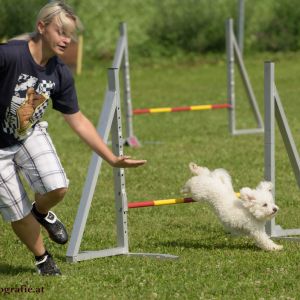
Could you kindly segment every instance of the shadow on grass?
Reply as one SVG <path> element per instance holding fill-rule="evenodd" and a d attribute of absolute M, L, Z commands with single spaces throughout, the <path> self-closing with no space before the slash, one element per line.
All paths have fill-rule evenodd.
<path fill-rule="evenodd" d="M 232 243 L 219 241 L 211 238 L 212 239 L 206 239 L 202 241 L 178 240 L 174 241 L 170 241 L 157 244 L 157 246 L 174 247 L 184 248 L 191 249 L 196 249 L 215 250 L 219 249 L 228 250 L 242 250 L 261 251 L 254 245 L 244 243 L 240 243 L 238 244 L 235 242 Z"/>
<path fill-rule="evenodd" d="M 233 235 L 220 227 L 219 226 L 215 227 L 206 224 L 204 225 L 198 225 L 196 228 L 197 233 L 194 237 L 190 239 L 186 238 L 182 238 L 171 241 L 161 242 L 156 245 L 159 246 L 163 245 L 167 247 L 177 247 L 191 249 L 196 249 L 215 250 L 219 249 L 226 250 L 241 250 L 262 251 L 254 244 L 253 240 L 244 236 Z"/>
<path fill-rule="evenodd" d="M 205 225 L 200 228 L 199 232 L 203 231 L 203 235 L 199 234 L 191 239 L 185 238 L 178 239 L 171 241 L 163 242 L 162 245 L 170 247 L 177 247 L 191 249 L 196 249 L 215 250 L 220 249 L 227 250 L 243 250 L 260 251 L 257 247 L 252 241 L 251 239 L 246 239 L 242 236 L 238 236 L 232 235 L 228 232 L 223 231 L 218 228 L 213 228 Z"/>
<path fill-rule="evenodd" d="M 17 275 L 23 273 L 29 273 L 27 272 L 33 273 L 35 269 L 27 267 L 22 267 L 14 266 L 4 263 L 0 263 L 0 274 L 14 276 L 12 275 Z"/>

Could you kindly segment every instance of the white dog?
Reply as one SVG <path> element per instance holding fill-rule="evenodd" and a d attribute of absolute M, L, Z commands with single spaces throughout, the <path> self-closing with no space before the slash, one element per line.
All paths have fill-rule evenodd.
<path fill-rule="evenodd" d="M 248 235 L 254 239 L 259 248 L 270 251 L 280 250 L 284 247 L 274 243 L 265 232 L 265 227 L 266 221 L 272 219 L 278 211 L 278 207 L 274 203 L 271 191 L 273 183 L 264 181 L 259 184 L 256 189 L 252 189 L 245 187 L 240 190 L 240 198 L 239 200 L 232 186 L 231 178 L 227 171 L 223 169 L 217 169 L 211 172 L 208 168 L 198 166 L 194 163 L 190 163 L 189 168 L 194 176 L 187 181 L 181 191 L 184 194 L 188 194 L 196 201 L 206 201 L 213 207 L 214 211 L 226 229 L 233 233 L 244 234 Z"/>

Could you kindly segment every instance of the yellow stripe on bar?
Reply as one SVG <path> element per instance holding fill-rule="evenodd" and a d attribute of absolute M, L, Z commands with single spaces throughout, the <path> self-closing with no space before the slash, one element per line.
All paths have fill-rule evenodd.
<path fill-rule="evenodd" d="M 165 107 L 163 108 L 151 108 L 149 109 L 150 113 L 156 113 L 167 112 L 171 112 L 172 108 Z"/>
<path fill-rule="evenodd" d="M 173 199 L 169 199 L 155 200 L 153 202 L 154 206 L 169 205 L 183 203 L 185 202 L 185 199 L 183 198 L 177 198 Z M 239 198 L 240 197 L 240 193 L 238 192 L 236 192 L 236 196 Z"/>
<path fill-rule="evenodd" d="M 190 109 L 193 110 L 207 110 L 212 109 L 212 105 L 198 105 L 196 106 L 191 106 Z"/>
<path fill-rule="evenodd" d="M 180 203 L 184 203 L 184 199 L 182 198 L 178 198 L 180 199 L 171 199 L 155 200 L 154 202 L 154 206 L 165 205 L 176 204 Z"/>

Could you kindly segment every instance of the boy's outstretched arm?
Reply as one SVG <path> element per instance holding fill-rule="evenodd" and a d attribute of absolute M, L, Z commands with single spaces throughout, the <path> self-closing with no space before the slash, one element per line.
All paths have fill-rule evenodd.
<path fill-rule="evenodd" d="M 72 114 L 63 114 L 65 120 L 78 136 L 94 151 L 112 166 L 114 167 L 121 168 L 137 167 L 145 164 L 147 160 L 136 160 L 132 159 L 128 156 L 115 156 L 108 146 L 104 142 L 102 138 L 101 138 L 93 124 L 84 116 L 84 114 L 79 111 L 79 112 Z"/>

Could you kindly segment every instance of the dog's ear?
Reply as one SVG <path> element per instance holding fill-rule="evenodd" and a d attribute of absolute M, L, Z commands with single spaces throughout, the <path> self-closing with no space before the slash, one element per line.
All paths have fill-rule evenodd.
<path fill-rule="evenodd" d="M 198 173 L 198 165 L 196 163 L 192 162 L 189 163 L 189 168 L 192 174 L 197 175 L 198 175 L 199 171 Z"/>
<path fill-rule="evenodd" d="M 246 187 L 240 190 L 240 197 L 243 201 L 243 206 L 246 208 L 251 209 L 251 208 L 253 205 L 256 198 L 254 192 L 250 188 Z"/>
<path fill-rule="evenodd" d="M 240 197 L 243 201 L 244 200 L 243 204 L 246 208 L 247 207 L 251 206 L 253 201 L 256 200 L 255 193 L 250 188 L 246 187 L 245 187 L 240 190 Z"/>
<path fill-rule="evenodd" d="M 273 185 L 272 182 L 268 181 L 262 181 L 262 183 L 261 181 L 257 187 L 257 189 L 264 190 L 271 192 L 272 192 Z"/>

